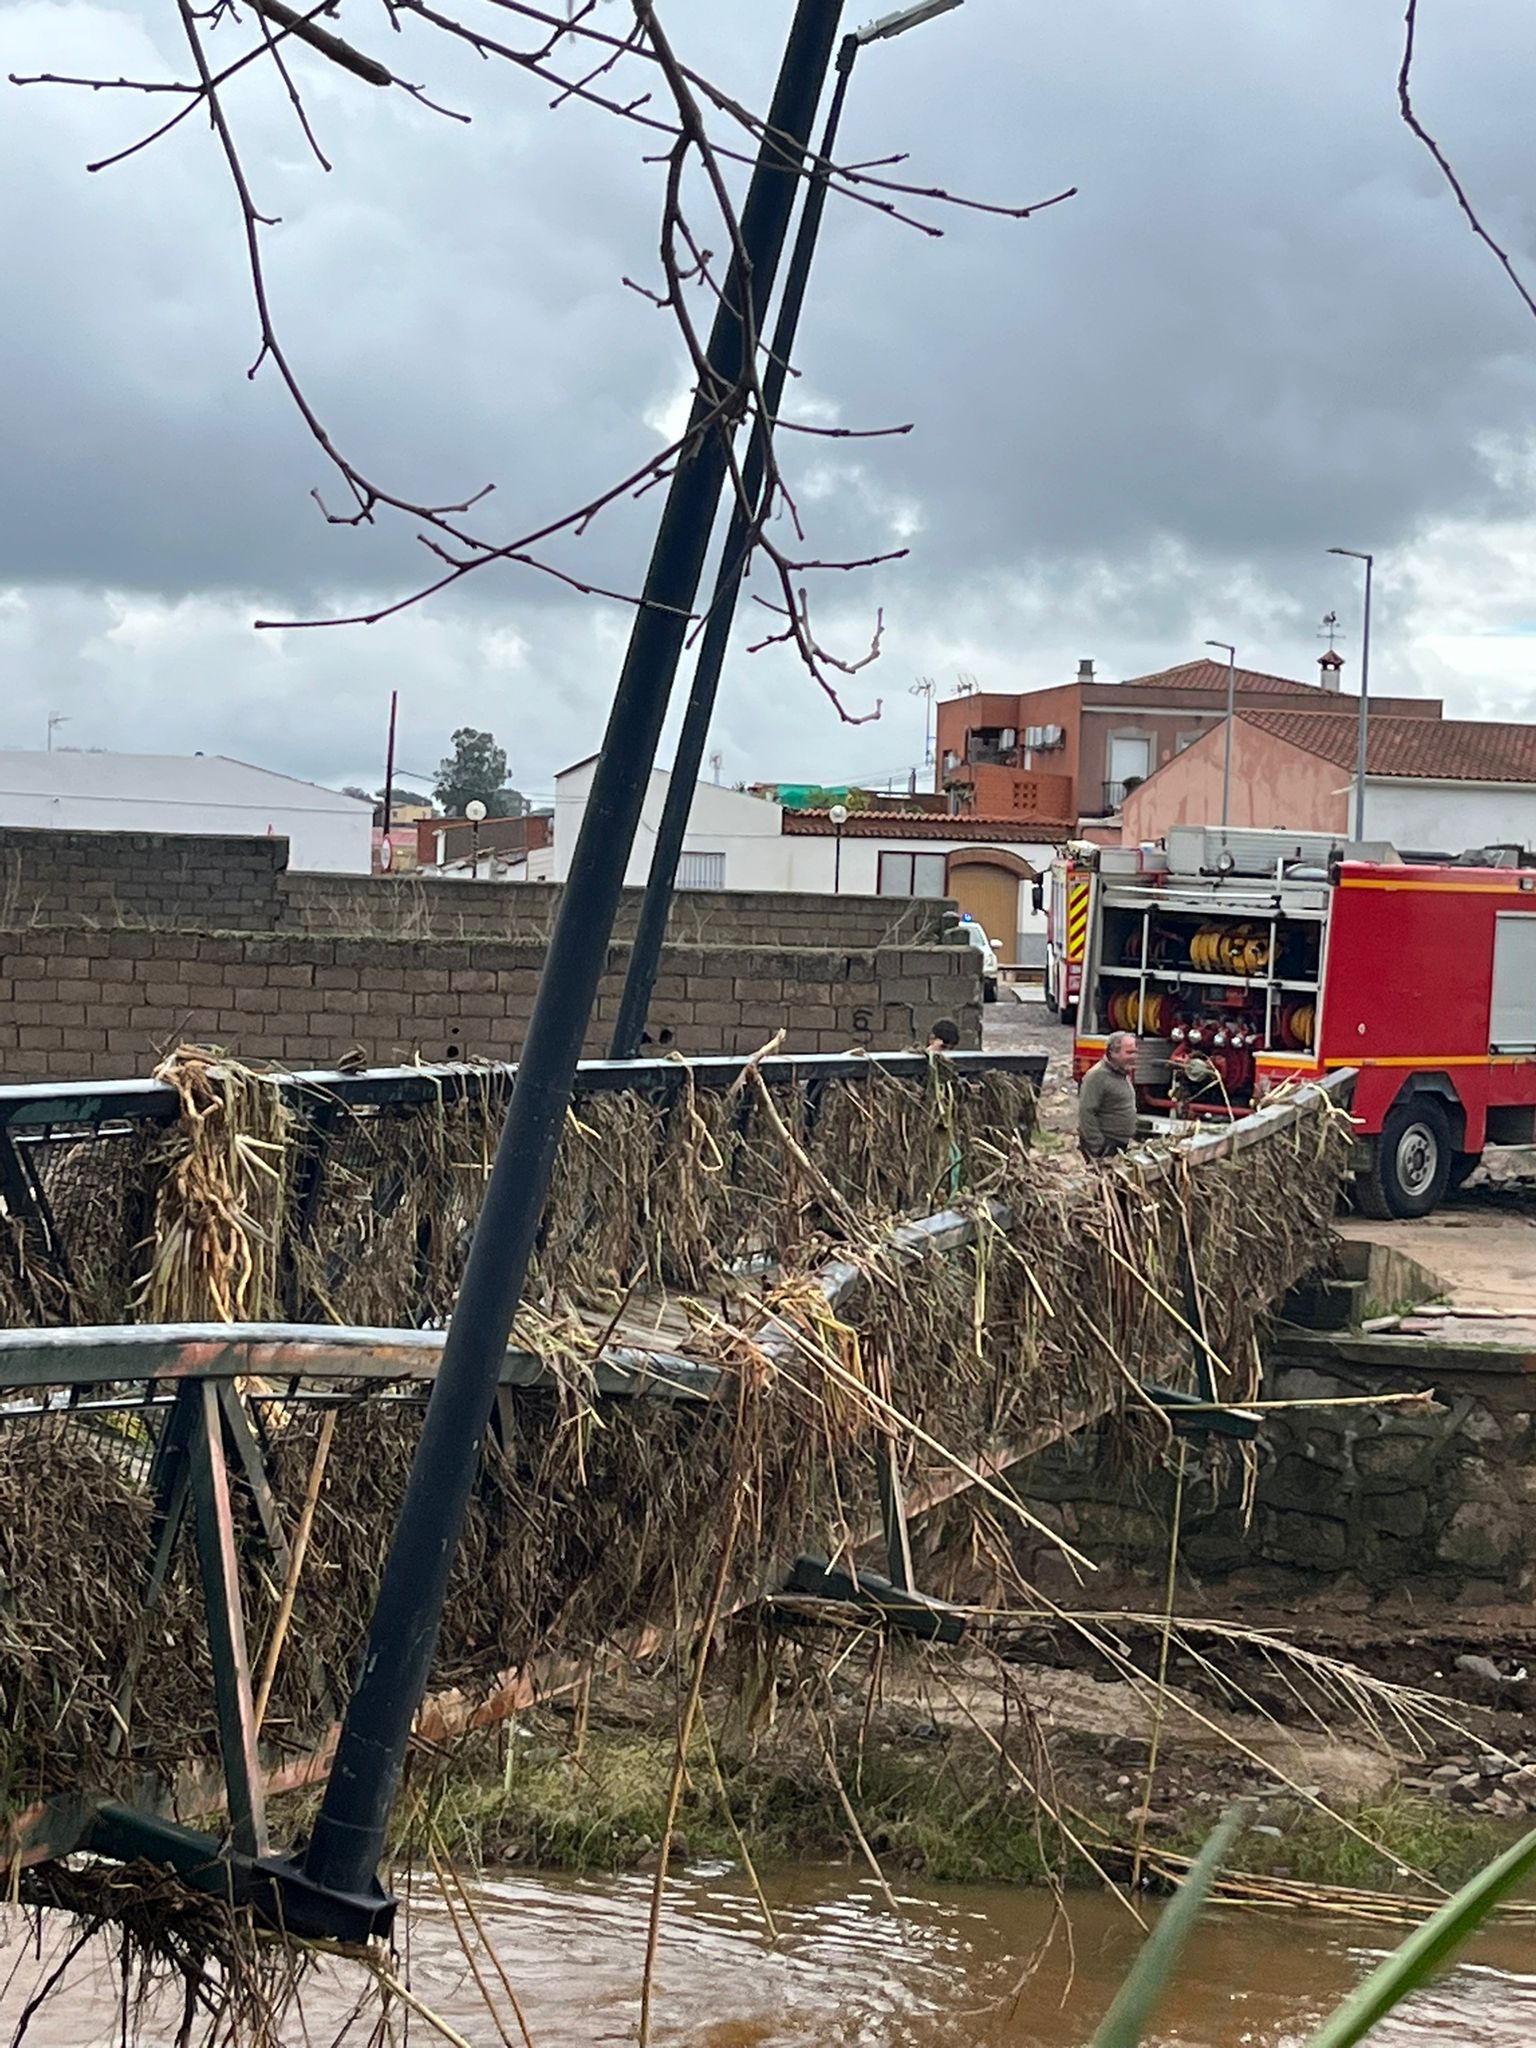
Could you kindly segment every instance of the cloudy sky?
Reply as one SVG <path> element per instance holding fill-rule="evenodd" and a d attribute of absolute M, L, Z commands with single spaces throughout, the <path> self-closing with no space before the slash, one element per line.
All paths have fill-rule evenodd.
<path fill-rule="evenodd" d="M 861 55 L 842 135 L 845 159 L 909 152 L 914 181 L 1018 203 L 1076 185 L 1078 197 L 1025 223 L 927 207 L 947 232 L 934 241 L 843 201 L 829 209 L 802 333 L 795 413 L 812 424 L 915 426 L 905 439 L 795 439 L 785 452 L 815 555 L 911 548 L 903 562 L 813 587 L 822 639 L 857 654 L 884 608 L 884 656 L 845 690 L 876 722 L 850 728 L 780 654 L 748 655 L 765 614 L 744 606 L 715 729 L 727 780 L 885 778 L 922 757 L 921 677 L 1018 688 L 1067 678 L 1083 655 L 1114 677 L 1193 657 L 1208 636 L 1235 640 L 1245 665 L 1311 677 L 1321 614 L 1337 608 L 1358 658 L 1358 578 L 1326 546 L 1373 548 L 1381 561 L 1373 668 L 1378 688 L 1442 694 L 1457 715 L 1536 718 L 1536 326 L 1395 110 L 1403 0 L 966 0 L 961 10 Z M 256 618 L 337 617 L 405 595 L 431 566 L 407 521 L 327 527 L 309 493 L 340 494 L 269 366 L 248 379 L 257 337 L 236 206 L 212 136 L 195 118 L 112 170 L 86 171 L 173 110 L 167 98 L 2 85 L 0 246 L 8 311 L 0 330 L 0 746 L 41 746 L 50 712 L 69 745 L 229 753 L 323 781 L 379 781 L 389 690 L 401 691 L 403 767 L 430 772 L 460 722 L 493 728 L 530 792 L 596 745 L 629 626 L 625 610 L 500 566 L 378 627 L 257 633 Z M 640 133 L 416 30 L 395 35 L 376 0 L 344 0 L 339 28 L 473 121 L 466 127 L 302 56 L 294 61 L 330 171 L 318 168 L 265 64 L 230 91 L 265 235 L 276 320 L 317 412 L 361 466 L 408 498 L 453 500 L 494 481 L 482 530 L 505 536 L 574 506 L 652 454 L 684 398 L 676 332 L 622 280 L 654 281 L 660 174 Z M 1523 0 L 1422 0 L 1416 98 L 1500 243 L 1536 279 L 1536 12 Z M 0 72 L 173 79 L 188 73 L 172 0 L 4 0 Z M 663 0 L 678 51 L 757 107 L 766 103 L 790 0 Z M 639 586 L 658 500 L 606 517 L 564 561 L 620 588 Z M 485 0 L 464 0 L 491 33 L 528 37 Z M 217 31 L 215 57 L 244 47 L 243 24 Z"/>

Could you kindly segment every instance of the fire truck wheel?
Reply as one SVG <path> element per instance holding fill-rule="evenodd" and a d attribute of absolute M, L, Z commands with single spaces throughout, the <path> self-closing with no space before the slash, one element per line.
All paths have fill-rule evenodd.
<path fill-rule="evenodd" d="M 1420 1217 L 1434 1209 L 1446 1193 L 1453 1157 L 1448 1118 L 1436 1097 L 1417 1094 L 1396 1105 L 1385 1118 L 1372 1165 L 1357 1181 L 1358 1204 L 1366 1215 L 1404 1219 Z"/>
<path fill-rule="evenodd" d="M 1043 988 L 1043 999 L 1048 1015 L 1055 1017 L 1059 1012 L 1059 1006 L 1053 988 L 1047 976 Z"/>

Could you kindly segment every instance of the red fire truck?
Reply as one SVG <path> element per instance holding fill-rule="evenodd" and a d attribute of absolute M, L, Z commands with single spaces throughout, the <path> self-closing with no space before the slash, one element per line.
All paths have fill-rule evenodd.
<path fill-rule="evenodd" d="M 1349 848 L 1325 837 L 1188 827 L 1171 830 L 1162 846 L 1104 850 L 1099 859 L 1074 1060 L 1077 1079 L 1099 1058 L 1110 1030 L 1130 1029 L 1138 1034 L 1137 1094 L 1149 1116 L 1237 1117 L 1282 1083 L 1354 1067 L 1358 1203 L 1372 1216 L 1424 1215 L 1474 1169 L 1486 1145 L 1536 1142 L 1536 870 L 1503 849 L 1449 860 L 1404 862 L 1389 848 Z"/>
<path fill-rule="evenodd" d="M 1046 920 L 1046 954 L 1044 976 L 1044 998 L 1048 1009 L 1070 1024 L 1077 1016 L 1095 876 L 1094 857 L 1069 854 L 1055 858 L 1042 884 L 1036 884 L 1041 899 L 1036 909 L 1044 909 Z"/>

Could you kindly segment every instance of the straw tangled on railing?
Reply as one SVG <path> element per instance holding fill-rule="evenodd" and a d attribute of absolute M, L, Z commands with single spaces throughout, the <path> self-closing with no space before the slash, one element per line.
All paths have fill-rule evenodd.
<path fill-rule="evenodd" d="M 554 1370 L 552 1384 L 508 1401 L 488 1451 L 454 1575 L 433 1684 L 475 1699 L 534 1658 L 630 1651 L 652 1630 L 690 1632 L 718 1559 L 720 1529 L 741 1502 L 730 1601 L 750 1599 L 801 1551 L 844 1556 L 879 1529 L 876 1451 L 893 1448 L 913 1508 L 977 1484 L 1009 1513 L 994 1461 L 1041 1433 L 1120 1409 L 1141 1377 L 1188 1382 L 1193 1338 L 1176 1277 L 1180 1246 L 1192 1244 L 1197 1267 L 1234 1273 L 1195 1310 L 1201 1341 L 1223 1359 L 1245 1360 L 1260 1316 L 1324 1250 L 1346 1139 L 1326 1104 L 1268 1144 L 1198 1169 L 1068 1175 L 1028 1154 L 1028 1085 L 996 1076 L 973 1088 L 938 1064 L 926 1084 L 878 1076 L 765 1098 L 750 1068 L 734 1092 L 682 1092 L 671 1108 L 616 1096 L 584 1103 L 568 1132 L 534 1294 L 516 1335 Z M 144 1443 L 98 1424 L 42 1418 L 29 1444 L 1 1428 L 0 1561 L 12 1597 L 0 1616 L 0 1707 L 11 1727 L 10 1802 L 86 1781 L 107 1790 L 213 1756 L 213 1720 L 190 1548 L 184 1542 L 154 1616 L 139 1613 L 136 1574 L 148 1536 Z M 446 1312 L 499 1114 L 489 1091 L 476 1110 L 371 1119 L 354 1152 L 333 1163 L 305 1276 L 273 1238 L 290 1211 L 286 1131 L 261 1116 L 261 1080 L 199 1059 L 183 1062 L 189 1114 L 170 1152 L 151 1278 L 159 1304 L 192 1315 L 198 1289 L 246 1314 L 268 1315 L 286 1285 L 317 1289 L 318 1244 L 330 1244 L 323 1304 L 361 1323 Z M 307 1389 L 342 1401 L 263 1732 L 283 1752 L 307 1750 L 345 1697 L 420 1423 L 420 1397 L 357 1383 Z M 690 1283 L 688 1354 L 724 1375 L 712 1402 L 598 1401 L 591 1376 L 601 1319 L 651 1276 Z M 247 1402 L 290 1535 L 303 1509 L 325 1407 L 254 1389 Z M 259 1670 L 287 1589 L 248 1525 L 241 1559 L 251 1660 Z M 974 1243 L 940 1254 L 891 1237 L 900 1209 L 948 1207 L 975 1217 Z M 831 1257 L 856 1271 L 850 1298 L 833 1309 L 811 1276 Z M 91 1568 L 61 1579 L 49 1547 L 79 1532 Z M 767 1252 L 779 1263 L 754 1277 L 739 1262 Z"/>

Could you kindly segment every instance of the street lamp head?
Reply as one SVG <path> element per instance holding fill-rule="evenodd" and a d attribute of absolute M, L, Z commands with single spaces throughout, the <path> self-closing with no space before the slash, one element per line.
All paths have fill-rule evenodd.
<path fill-rule="evenodd" d="M 1203 643 L 1207 646 L 1218 649 L 1227 653 L 1235 663 L 1235 647 L 1230 643 L 1221 642 L 1217 640 L 1208 639 Z"/>
<path fill-rule="evenodd" d="M 914 4 L 881 17 L 855 32 L 853 39 L 860 47 L 876 40 L 891 38 L 963 4 L 963 0 L 918 0 Z"/>
<path fill-rule="evenodd" d="M 1331 555 L 1360 560 L 1369 563 L 1374 559 L 1371 554 L 1341 547 L 1330 547 L 1326 551 Z"/>
<path fill-rule="evenodd" d="M 832 805 L 828 811 L 829 820 L 838 831 L 846 824 L 849 814 L 847 806 L 839 802 Z"/>
<path fill-rule="evenodd" d="M 485 820 L 487 813 L 487 806 L 480 799 L 473 799 L 465 805 L 464 816 L 472 823 L 477 825 Z"/>

